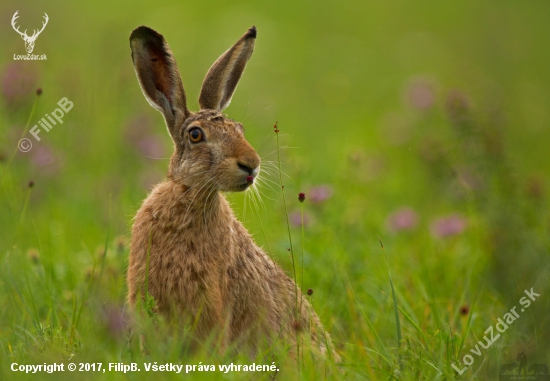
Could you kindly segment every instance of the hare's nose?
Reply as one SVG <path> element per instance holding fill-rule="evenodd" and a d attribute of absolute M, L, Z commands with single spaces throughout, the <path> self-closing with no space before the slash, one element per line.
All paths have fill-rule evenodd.
<path fill-rule="evenodd" d="M 238 168 L 246 172 L 250 175 L 252 175 L 257 167 L 255 168 L 251 168 L 248 164 L 240 163 L 242 162 L 237 162 Z"/>

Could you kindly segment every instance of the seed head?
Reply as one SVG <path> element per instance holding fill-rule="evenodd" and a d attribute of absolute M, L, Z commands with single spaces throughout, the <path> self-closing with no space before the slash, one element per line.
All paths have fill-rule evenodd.
<path fill-rule="evenodd" d="M 36 89 L 36 95 L 39 96 L 42 94 L 42 87 L 41 89 L 40 87 Z"/>
<path fill-rule="evenodd" d="M 465 304 L 460 307 L 460 314 L 463 316 L 467 316 L 469 313 L 470 308 L 469 307 L 467 304 Z"/>
<path fill-rule="evenodd" d="M 67 302 L 72 301 L 74 296 L 72 291 L 66 290 L 64 290 L 62 295 L 63 299 Z"/>
<path fill-rule="evenodd" d="M 302 331 L 303 327 L 301 323 L 301 322 L 294 320 L 292 323 L 292 327 L 294 331 L 298 332 Z"/>
<path fill-rule="evenodd" d="M 103 259 L 105 257 L 106 253 L 105 248 L 102 246 L 98 246 L 96 249 L 96 254 L 99 259 Z"/>
<path fill-rule="evenodd" d="M 97 275 L 93 267 L 87 267 L 84 272 L 84 278 L 87 280 L 89 280 L 93 278 L 95 279 Z"/>
<path fill-rule="evenodd" d="M 127 244 L 126 242 L 126 238 L 122 236 L 121 236 L 116 239 L 116 244 L 117 250 L 118 252 L 122 252 L 125 248 Z"/>
<path fill-rule="evenodd" d="M 28 187 L 31 188 L 34 186 L 34 181 L 32 180 L 31 179 L 28 183 Z"/>
<path fill-rule="evenodd" d="M 313 294 L 313 290 L 311 288 L 307 290 L 307 295 L 311 296 Z"/>
<path fill-rule="evenodd" d="M 280 131 L 279 132 L 277 121 L 274 125 L 274 131 L 275 133 L 279 133 Z"/>
<path fill-rule="evenodd" d="M 305 194 L 303 193 L 299 193 L 298 198 L 298 200 L 302 203 L 304 202 L 305 198 Z"/>
<path fill-rule="evenodd" d="M 528 180 L 527 185 L 527 195 L 533 200 L 537 201 L 542 199 L 544 195 L 544 183 L 542 177 L 534 176 L 533 176 Z"/>
<path fill-rule="evenodd" d="M 448 95 L 446 105 L 447 110 L 449 117 L 455 122 L 463 122 L 468 121 L 469 116 L 468 114 L 470 107 L 468 99 L 465 94 L 457 90 L 454 90 Z"/>
<path fill-rule="evenodd" d="M 35 264 L 36 264 L 39 262 L 40 258 L 40 254 L 38 250 L 33 248 L 31 250 L 30 248 L 27 254 L 29 259 Z"/>

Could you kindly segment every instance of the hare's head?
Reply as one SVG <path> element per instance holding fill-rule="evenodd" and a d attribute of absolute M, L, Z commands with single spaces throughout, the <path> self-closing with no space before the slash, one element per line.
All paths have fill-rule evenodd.
<path fill-rule="evenodd" d="M 190 187 L 202 187 L 224 191 L 243 191 L 252 184 L 259 171 L 260 159 L 258 155 L 245 138 L 243 125 L 226 117 L 222 112 L 229 104 L 239 80 L 252 53 L 256 36 L 256 30 L 254 26 L 238 40 L 236 44 L 218 58 L 207 73 L 203 83 L 199 99 L 201 110 L 193 114 L 187 109 L 185 93 L 177 65 L 172 53 L 162 35 L 147 27 L 141 26 L 134 30 L 130 37 L 133 61 L 136 73 L 143 92 L 149 103 L 163 114 L 169 132 L 174 142 L 175 150 L 170 162 L 168 175 L 172 180 Z"/>

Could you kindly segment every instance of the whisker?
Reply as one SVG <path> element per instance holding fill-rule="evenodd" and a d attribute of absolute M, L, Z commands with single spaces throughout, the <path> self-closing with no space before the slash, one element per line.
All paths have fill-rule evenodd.
<path fill-rule="evenodd" d="M 244 223 L 246 221 L 247 203 L 249 201 L 248 199 L 249 197 L 248 192 L 245 192 L 244 195 L 243 215 L 243 219 Z"/>
<path fill-rule="evenodd" d="M 273 141 L 275 140 L 275 136 L 273 134 L 269 134 L 265 140 L 264 138 L 264 140 L 260 146 L 257 150 L 258 153 L 260 154 L 265 147 L 267 143 L 269 143 L 272 139 Z"/>
<path fill-rule="evenodd" d="M 250 194 L 251 197 L 250 198 L 252 202 L 251 206 L 255 207 L 256 209 L 257 210 L 258 210 L 258 206 L 255 194 L 252 190 L 252 188 L 249 189 L 251 189 Z M 252 208 L 253 210 L 255 209 L 253 208 Z"/>
<path fill-rule="evenodd" d="M 192 207 L 196 201 L 195 200 L 205 186 L 214 181 L 214 177 L 212 177 L 205 181 L 204 183 L 196 192 L 193 198 L 190 202 L 188 206 L 185 214 L 184 219 L 187 219 L 188 214 Z"/>
<path fill-rule="evenodd" d="M 252 95 L 253 94 L 250 94 L 249 99 L 247 103 L 247 105 L 244 112 L 243 113 L 242 118 L 241 116 L 240 120 L 243 120 L 244 116 L 245 116 L 247 111 L 250 104 L 251 99 Z"/>
<path fill-rule="evenodd" d="M 284 147 L 280 147 L 280 150 L 287 149 L 295 149 L 299 147 L 286 146 L 282 146 Z M 273 150 L 273 151 L 267 154 L 263 154 L 262 157 L 266 157 L 276 153 L 278 152 L 277 150 Z"/>
<path fill-rule="evenodd" d="M 280 184 L 266 177 L 265 177 L 260 181 L 266 181 L 271 183 L 275 185 L 276 187 L 276 188 L 280 189 Z"/>
<path fill-rule="evenodd" d="M 144 156 L 147 158 L 153 160 L 168 160 L 171 158 L 169 157 L 160 157 Z"/>
<path fill-rule="evenodd" d="M 250 116 L 245 120 L 243 120 L 243 124 L 247 121 L 253 117 L 266 110 L 272 107 L 271 105 L 266 107 L 265 108 L 258 111 Z"/>
<path fill-rule="evenodd" d="M 211 195 L 214 194 L 214 196 L 217 192 L 216 188 L 214 187 L 213 186 L 209 193 L 204 204 L 203 213 L 205 226 L 207 224 L 206 207 L 208 205 L 208 201 Z M 209 213 L 209 219 L 211 216 L 214 212 L 214 208 L 212 207 L 211 207 L 208 213 Z"/>
<path fill-rule="evenodd" d="M 274 192 L 278 192 L 277 191 L 276 189 L 271 186 L 273 185 L 266 183 L 267 179 L 265 179 L 257 177 L 256 180 L 258 183 L 258 185 L 266 186 L 271 190 Z"/>
<path fill-rule="evenodd" d="M 275 174 L 270 172 L 267 170 L 263 171 L 270 175 L 276 177 L 277 177 L 278 169 L 275 169 L 276 173 Z M 290 176 L 285 172 L 281 170 L 281 174 L 285 176 L 289 179 L 292 179 L 292 177 Z M 271 170 L 271 168 L 268 169 Z"/>
<path fill-rule="evenodd" d="M 265 211 L 266 209 L 265 204 L 258 190 L 258 188 L 255 184 L 252 188 L 258 199 L 259 203 L 263 208 Z"/>

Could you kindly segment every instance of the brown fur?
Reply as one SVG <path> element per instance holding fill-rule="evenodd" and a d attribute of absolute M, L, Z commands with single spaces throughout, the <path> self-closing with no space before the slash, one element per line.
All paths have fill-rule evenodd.
<path fill-rule="evenodd" d="M 234 215 L 221 191 L 243 191 L 251 185 L 249 177 L 255 178 L 259 172 L 260 158 L 245 138 L 243 126 L 220 113 L 228 103 L 253 49 L 256 31 L 251 29 L 213 65 L 206 77 L 201 96 L 209 108 L 193 114 L 186 109 L 185 94 L 172 53 L 161 35 L 147 27 L 139 27 L 130 37 L 136 73 L 145 95 L 151 104 L 163 113 L 175 146 L 175 151 L 170 161 L 167 180 L 156 186 L 137 212 L 133 227 L 128 273 L 129 301 L 132 306 L 148 292 L 154 299 L 156 312 L 176 318 L 184 324 L 196 323 L 195 333 L 200 340 L 212 334 L 220 334 L 222 349 L 231 344 L 255 354 L 264 341 L 274 343 L 278 337 L 294 346 L 297 329 L 306 331 L 314 346 L 321 352 L 329 351 L 337 358 L 330 339 L 309 303 L 299 292 L 296 300 L 296 285 L 284 272 L 253 240 L 247 231 Z M 204 140 L 195 144 L 190 141 L 190 130 L 201 128 Z"/>

